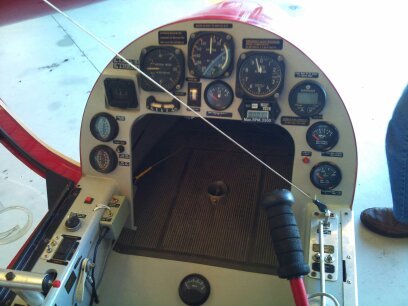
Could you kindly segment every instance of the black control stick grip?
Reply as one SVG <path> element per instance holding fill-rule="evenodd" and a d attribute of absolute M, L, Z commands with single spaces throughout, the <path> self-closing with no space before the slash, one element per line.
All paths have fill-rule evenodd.
<path fill-rule="evenodd" d="M 266 193 L 261 201 L 261 206 L 266 210 L 273 244 L 279 262 L 278 275 L 279 277 L 289 279 L 308 274 L 310 270 L 309 266 L 304 263 L 304 259 L 302 245 L 299 230 L 291 207 L 294 202 L 294 198 L 291 192 L 285 189 L 281 189 L 268 193 Z"/>

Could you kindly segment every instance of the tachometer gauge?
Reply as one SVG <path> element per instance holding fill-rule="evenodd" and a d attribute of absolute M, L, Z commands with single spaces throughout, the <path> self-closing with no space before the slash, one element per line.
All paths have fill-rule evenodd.
<path fill-rule="evenodd" d="M 326 103 L 326 94 L 322 87 L 318 83 L 311 81 L 303 81 L 292 88 L 289 94 L 289 104 L 293 112 L 300 116 L 305 117 L 310 117 L 319 114 L 323 109 Z"/>
<path fill-rule="evenodd" d="M 342 175 L 339 167 L 332 163 L 326 162 L 321 162 L 313 167 L 310 173 L 310 178 L 314 186 L 322 190 L 329 190 L 333 189 L 339 185 L 342 179 Z"/>
<path fill-rule="evenodd" d="M 231 74 L 232 69 L 234 46 L 232 37 L 230 35 L 223 32 L 198 32 L 191 35 L 189 43 L 189 58 L 188 65 L 191 74 L 197 77 L 211 79 L 227 77 Z"/>
<path fill-rule="evenodd" d="M 97 113 L 92 119 L 90 125 L 90 129 L 93 136 L 97 139 L 101 141 L 106 142 L 110 141 L 116 137 L 118 133 L 119 129 L 118 123 L 115 118 L 111 115 L 107 113 Z"/>
<path fill-rule="evenodd" d="M 206 102 L 209 107 L 215 110 L 224 110 L 232 104 L 234 96 L 232 89 L 228 84 L 222 81 L 214 81 L 205 88 L 204 97 Z"/>
<path fill-rule="evenodd" d="M 91 166 L 97 171 L 103 173 L 109 173 L 113 171 L 117 166 L 118 161 L 117 156 L 114 150 L 111 148 L 105 145 L 100 145 L 96 147 L 91 151 L 89 158 Z"/>
<path fill-rule="evenodd" d="M 330 150 L 336 145 L 339 139 L 339 134 L 337 129 L 334 125 L 324 121 L 320 121 L 315 123 L 307 129 L 306 138 L 307 142 L 311 148 L 321 152 Z"/>
<path fill-rule="evenodd" d="M 275 53 L 253 52 L 249 52 L 241 55 L 238 64 L 237 76 L 236 93 L 238 97 L 243 97 L 245 96 L 253 98 L 268 98 L 280 92 L 283 86 L 284 78 L 284 68 L 283 57 Z"/>
<path fill-rule="evenodd" d="M 183 54 L 181 50 L 173 47 L 158 47 L 152 46 L 142 50 L 140 58 L 140 69 L 166 89 L 170 91 L 180 89 L 183 85 L 185 73 L 185 66 Z M 141 86 L 144 91 L 163 91 L 156 86 L 150 81 L 144 77 L 141 77 Z"/>

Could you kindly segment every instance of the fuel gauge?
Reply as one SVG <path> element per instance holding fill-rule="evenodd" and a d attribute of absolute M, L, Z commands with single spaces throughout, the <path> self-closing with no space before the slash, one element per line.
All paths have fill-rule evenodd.
<path fill-rule="evenodd" d="M 324 121 L 320 121 L 315 123 L 307 130 L 306 137 L 307 142 L 309 146 L 317 151 L 323 152 L 332 149 L 337 143 L 339 139 L 339 134 L 337 128 L 332 124 Z"/>

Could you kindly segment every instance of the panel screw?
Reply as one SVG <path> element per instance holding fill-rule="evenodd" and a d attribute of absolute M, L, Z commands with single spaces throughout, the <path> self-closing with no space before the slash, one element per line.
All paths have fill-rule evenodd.
<path fill-rule="evenodd" d="M 348 212 L 343 213 L 346 215 L 348 215 Z"/>
<path fill-rule="evenodd" d="M 319 216 L 321 214 L 318 212 L 314 212 L 315 217 L 316 216 Z"/>
<path fill-rule="evenodd" d="M 347 280 L 347 284 L 351 284 L 352 282 L 349 280 Z"/>
<path fill-rule="evenodd" d="M 311 272 L 311 276 L 314 277 L 316 277 L 317 273 L 316 275 L 316 272 L 312 271 L 314 272 Z"/>
<path fill-rule="evenodd" d="M 332 278 L 333 280 L 333 277 L 330 273 L 329 275 L 328 273 L 327 278 L 331 280 Z"/>

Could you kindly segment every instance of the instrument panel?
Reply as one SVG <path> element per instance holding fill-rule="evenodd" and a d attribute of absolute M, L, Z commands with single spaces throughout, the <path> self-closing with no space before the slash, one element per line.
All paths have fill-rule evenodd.
<path fill-rule="evenodd" d="M 97 82 L 88 102 L 84 118 L 90 128 L 81 130 L 83 139 L 91 139 L 82 143 L 82 159 L 92 161 L 83 167 L 86 173 L 111 177 L 124 182 L 123 177 L 131 178 L 135 173 L 134 153 L 135 141 L 132 137 L 132 127 L 146 115 L 165 115 L 195 118 L 198 114 L 208 119 L 240 121 L 244 124 L 258 124 L 262 126 L 279 125 L 290 134 L 295 145 L 295 155 L 293 163 L 293 183 L 298 184 L 308 193 L 317 196 L 330 203 L 349 206 L 354 194 L 356 156 L 354 133 L 344 105 L 335 89 L 321 70 L 305 55 L 283 38 L 269 31 L 238 22 L 204 20 L 192 21 L 187 20 L 155 30 L 137 39 L 120 53 L 144 72 L 146 76 L 140 74 L 116 56 L 103 72 Z M 130 178 L 127 183 L 120 186 L 122 193 L 132 199 L 135 189 Z M 149 77 L 174 95 L 176 99 L 151 82 Z"/>

